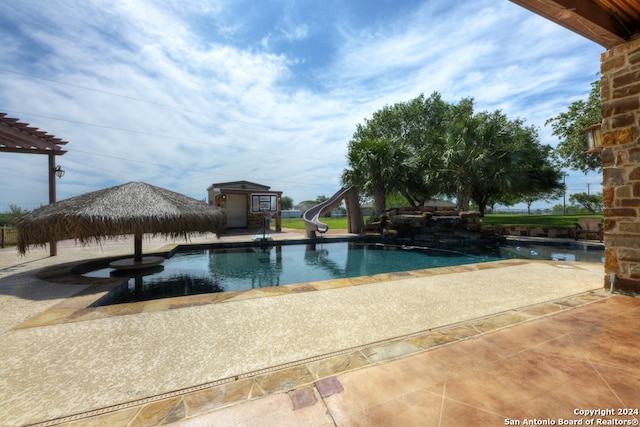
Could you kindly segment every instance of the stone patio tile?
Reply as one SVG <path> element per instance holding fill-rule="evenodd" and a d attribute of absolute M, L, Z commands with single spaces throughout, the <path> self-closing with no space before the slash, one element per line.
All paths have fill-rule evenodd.
<path fill-rule="evenodd" d="M 222 292 L 214 293 L 210 294 L 212 304 L 225 302 L 233 298 L 244 291 L 235 291 L 231 292 Z"/>
<path fill-rule="evenodd" d="M 117 316 L 135 314 L 141 313 L 144 307 L 144 302 L 137 302 L 135 303 L 131 303 L 117 304 L 104 306 L 93 308 L 89 308 L 86 310 L 94 310 L 99 313 L 108 315 Z"/>
<path fill-rule="evenodd" d="M 569 298 L 559 301 L 555 303 L 558 304 L 562 306 L 571 307 L 576 307 L 582 305 L 584 302 L 578 299 L 571 297 L 573 298 Z"/>
<path fill-rule="evenodd" d="M 415 353 L 421 349 L 414 345 L 404 341 L 400 341 L 384 345 L 364 349 L 362 352 L 373 364 L 381 361 L 393 359 L 410 354 Z"/>
<path fill-rule="evenodd" d="M 187 410 L 187 416 L 192 416 L 207 412 L 227 405 L 247 400 L 251 397 L 251 393 L 253 385 L 253 379 L 249 378 L 231 382 L 202 390 L 186 394 L 184 398 Z"/>
<path fill-rule="evenodd" d="M 414 270 L 412 271 L 413 275 L 420 277 L 433 276 L 434 276 L 441 273 L 438 273 L 437 269 L 423 269 L 419 270 Z"/>
<path fill-rule="evenodd" d="M 67 318 L 68 317 L 75 313 L 76 309 L 66 308 L 68 309 L 51 309 L 38 314 L 30 318 L 24 322 L 14 328 L 15 329 L 22 329 L 27 328 L 44 326 L 56 324 L 60 323 L 64 323 Z"/>
<path fill-rule="evenodd" d="M 175 309 L 200 306 L 210 304 L 212 299 L 207 295 L 203 295 L 203 297 L 195 298 L 191 297 L 183 299 L 178 299 L 177 301 L 174 297 L 170 305 L 169 309 Z"/>
<path fill-rule="evenodd" d="M 293 411 L 303 408 L 317 404 L 317 400 L 312 387 L 305 388 L 291 391 L 288 393 L 293 405 Z"/>
<path fill-rule="evenodd" d="M 162 298 L 164 299 L 152 300 L 146 302 L 143 307 L 142 312 L 151 312 L 167 310 L 171 307 L 171 298 Z"/>
<path fill-rule="evenodd" d="M 415 276 L 411 274 L 408 272 L 393 272 L 391 273 L 387 273 L 375 274 L 374 278 L 376 282 L 381 281 L 393 281 L 410 278 Z"/>
<path fill-rule="evenodd" d="M 456 337 L 437 332 L 422 335 L 408 339 L 407 342 L 423 349 L 426 349 L 452 342 L 459 340 Z"/>
<path fill-rule="evenodd" d="M 325 406 L 320 402 L 293 410 L 291 398 L 288 394 L 281 393 L 268 396 L 263 399 L 254 400 L 244 405 L 238 405 L 220 409 L 199 417 L 188 418 L 175 424 L 175 427 L 208 427 L 219 426 L 223 427 L 232 426 L 236 427 L 251 426 L 302 426 L 329 427 L 334 426 L 332 419 Z"/>
<path fill-rule="evenodd" d="M 186 410 L 184 400 L 180 397 L 174 397 L 176 398 L 167 399 L 145 405 L 135 416 L 128 425 L 128 427 L 144 427 L 165 424 L 169 424 L 184 419 L 186 414 Z"/>
<path fill-rule="evenodd" d="M 455 326 L 439 330 L 440 333 L 454 338 L 461 339 L 468 338 L 479 334 L 479 331 L 473 327 L 469 325 L 461 325 L 459 326 Z"/>
<path fill-rule="evenodd" d="M 64 300 L 57 304 L 53 309 L 62 309 L 71 308 L 76 309 L 88 307 L 98 299 L 103 296 L 106 292 L 100 293 L 94 293 L 86 295 L 77 295 L 73 297 Z"/>
<path fill-rule="evenodd" d="M 296 389 L 304 385 L 312 383 L 315 379 L 309 370 L 306 365 L 302 365 L 276 371 L 275 372 L 256 377 L 255 381 L 265 393 L 272 393 Z"/>
<path fill-rule="evenodd" d="M 327 359 L 323 359 L 317 362 L 310 363 L 309 365 L 313 365 L 313 372 L 317 378 L 323 378 L 356 369 L 370 364 L 370 361 L 359 351 L 335 356 Z"/>
<path fill-rule="evenodd" d="M 339 381 L 336 377 L 328 377 L 315 382 L 315 385 L 319 392 L 322 397 L 325 398 L 337 393 L 343 392 L 343 388 Z"/>
<path fill-rule="evenodd" d="M 311 286 L 318 290 L 324 290 L 340 288 L 353 286 L 354 284 L 350 278 L 344 278 L 340 279 L 335 279 L 323 281 L 310 282 L 307 284 Z"/>
<path fill-rule="evenodd" d="M 276 287 L 262 288 L 258 289 L 254 289 L 247 291 L 240 292 L 236 295 L 228 299 L 227 301 L 236 301 L 259 298 L 267 297 L 290 294 L 291 290 L 284 286 L 278 286 Z"/>
<path fill-rule="evenodd" d="M 110 317 L 114 315 L 113 312 L 104 311 L 93 308 L 86 308 L 82 309 L 76 310 L 66 318 L 65 322 L 74 322 L 99 319 Z"/>
<path fill-rule="evenodd" d="M 530 319 L 530 317 L 516 312 L 511 312 L 472 323 L 474 327 L 480 331 L 485 332 L 494 330 L 503 327 L 519 323 L 525 320 Z"/>
<path fill-rule="evenodd" d="M 562 307 L 556 304 L 552 303 L 548 303 L 546 304 L 537 306 L 523 309 L 518 311 L 526 314 L 538 317 L 538 316 L 542 316 L 553 313 L 559 311 L 563 309 Z"/>
<path fill-rule="evenodd" d="M 134 417 L 140 409 L 139 407 L 134 407 L 86 418 L 84 418 L 74 421 L 58 424 L 57 427 L 95 427 L 118 426 L 126 426 Z"/>
<path fill-rule="evenodd" d="M 308 292 L 315 291 L 317 290 L 314 286 L 309 283 L 301 283 L 303 284 L 298 284 L 286 286 L 290 289 L 291 292 L 295 293 Z"/>
<path fill-rule="evenodd" d="M 352 285 L 356 285 L 369 284 L 376 283 L 383 280 L 377 278 L 374 276 L 358 276 L 360 277 L 355 277 L 349 278 L 349 280 Z"/>

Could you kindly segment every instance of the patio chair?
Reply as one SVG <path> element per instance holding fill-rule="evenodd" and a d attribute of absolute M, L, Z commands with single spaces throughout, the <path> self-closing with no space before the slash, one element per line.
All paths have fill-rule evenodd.
<path fill-rule="evenodd" d="M 599 241 L 603 242 L 603 226 L 601 218 L 595 217 L 580 217 L 578 223 L 575 223 L 575 239 L 578 240 L 582 236 L 586 239 L 589 234 L 596 234 Z"/>

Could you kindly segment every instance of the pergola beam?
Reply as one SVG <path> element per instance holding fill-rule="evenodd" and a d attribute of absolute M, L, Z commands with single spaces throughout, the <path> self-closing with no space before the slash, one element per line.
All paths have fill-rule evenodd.
<path fill-rule="evenodd" d="M 31 126 L 27 123 L 20 123 L 18 119 L 6 117 L 6 113 L 0 113 L 0 152 L 47 155 L 48 157 L 48 173 L 49 203 L 52 204 L 56 202 L 55 163 L 55 156 L 63 155 L 68 151 L 62 150 L 61 145 L 66 145 L 68 142 L 63 140 Z M 57 255 L 57 241 L 50 241 L 50 255 L 53 256 Z"/>

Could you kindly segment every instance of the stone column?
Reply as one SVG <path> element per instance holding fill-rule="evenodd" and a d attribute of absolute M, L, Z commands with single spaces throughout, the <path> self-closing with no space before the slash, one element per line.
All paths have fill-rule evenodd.
<path fill-rule="evenodd" d="M 640 291 L 640 46 L 640 40 L 635 40 L 610 49 L 601 55 L 601 88 L 603 148 L 602 154 L 603 168 L 604 237 L 605 247 L 605 289 L 610 287 L 610 274 L 615 273 L 615 290 Z"/>

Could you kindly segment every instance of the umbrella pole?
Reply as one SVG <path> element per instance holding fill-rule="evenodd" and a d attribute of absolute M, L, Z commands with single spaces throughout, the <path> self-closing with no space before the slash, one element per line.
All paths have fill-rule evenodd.
<path fill-rule="evenodd" d="M 134 262 L 142 262 L 142 234 L 135 234 L 134 237 Z"/>

